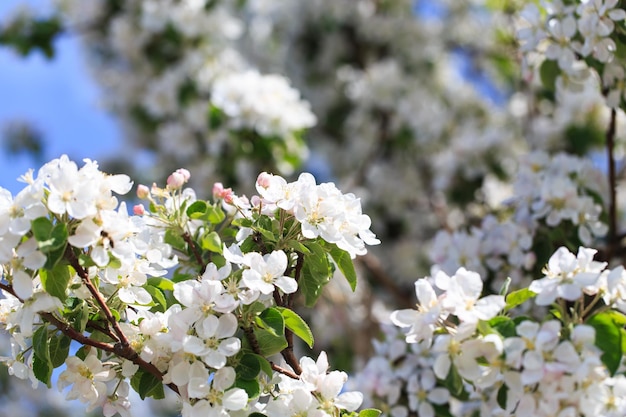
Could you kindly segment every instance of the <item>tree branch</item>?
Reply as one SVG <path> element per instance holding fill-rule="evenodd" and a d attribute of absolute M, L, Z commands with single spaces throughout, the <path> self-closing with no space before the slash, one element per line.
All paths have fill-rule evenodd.
<path fill-rule="evenodd" d="M 609 225 L 608 235 L 607 262 L 613 257 L 618 242 L 617 239 L 618 234 L 617 215 L 616 177 L 616 171 L 614 153 L 614 141 L 616 130 L 616 110 L 614 107 L 611 111 L 610 120 L 606 135 L 607 159 L 608 165 L 609 187 L 609 205 L 608 209 Z"/>
<path fill-rule="evenodd" d="M 108 321 L 111 325 L 115 334 L 116 334 L 122 349 L 127 356 L 130 356 L 134 351 L 130 346 L 128 339 L 120 327 L 119 324 L 113 315 L 102 295 L 94 285 L 85 269 L 80 264 L 71 246 L 68 244 L 65 254 L 71 265 L 80 277 L 94 298 L 105 315 Z"/>
<path fill-rule="evenodd" d="M 188 245 L 192 252 L 196 261 L 200 267 L 200 275 L 203 275 L 206 269 L 206 264 L 202 257 L 202 256 L 197 246 L 193 240 L 188 232 L 184 232 L 182 236 L 185 241 Z"/>

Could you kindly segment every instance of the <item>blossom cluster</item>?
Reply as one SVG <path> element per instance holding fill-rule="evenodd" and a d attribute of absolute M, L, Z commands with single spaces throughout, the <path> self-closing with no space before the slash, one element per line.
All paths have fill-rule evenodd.
<path fill-rule="evenodd" d="M 623 66 L 615 55 L 623 46 L 620 36 L 626 15 L 626 11 L 620 7 L 618 0 L 582 0 L 571 4 L 560 1 L 545 1 L 538 5 L 534 3 L 527 4 L 520 14 L 520 27 L 517 33 L 521 51 L 525 53 L 525 60 L 532 61 L 538 57 L 557 63 L 559 71 L 557 86 L 562 87 L 579 83 L 581 78 L 585 78 L 596 69 L 601 80 L 602 90 L 606 90 L 605 94 L 607 105 L 614 108 L 621 105 L 624 75 Z"/>
<path fill-rule="evenodd" d="M 138 185 L 137 195 L 150 206 L 135 205 L 132 216 L 114 194 L 123 195 L 133 187 L 128 175 L 106 175 L 89 159 L 81 168 L 64 156 L 45 164 L 35 176 L 31 171 L 22 178 L 28 185 L 14 198 L 2 189 L 3 274 L 0 283 L 0 324 L 11 336 L 11 356 L 1 358 L 14 376 L 51 385 L 52 369 L 65 366 L 57 381 L 59 390 L 67 389 L 67 399 L 79 399 L 90 409 L 102 407 L 105 415 L 130 415 L 128 395 L 131 387 L 143 397 L 162 398 L 164 385 L 181 395 L 183 416 L 265 413 L 284 415 L 302 411 L 320 417 L 335 415 L 339 409 L 354 412 L 363 400 L 358 392 L 342 392 L 348 375 L 340 371 L 331 371 L 324 352 L 316 361 L 305 356 L 298 361 L 291 352 L 294 334 L 312 347 L 314 338 L 306 322 L 292 309 L 294 295 L 300 292 L 311 306 L 331 276 L 333 260 L 354 288 L 357 282 L 351 259 L 366 252 L 365 245 L 378 243 L 355 195 L 341 193 L 332 183 L 316 184 L 312 176 L 304 173 L 297 182 L 287 183 L 282 177 L 262 173 L 256 183 L 261 195 L 247 199 L 216 183 L 216 203 L 198 200 L 193 189 L 184 187 L 191 177 L 187 169 L 179 169 L 169 176 L 166 187 Z M 69 352 L 72 341 L 83 345 L 76 353 Z M 282 353 L 280 364 L 272 356 Z"/>
<path fill-rule="evenodd" d="M 126 123 L 128 133 L 145 146 L 158 149 L 167 154 L 162 163 L 172 170 L 174 162 L 195 169 L 204 166 L 203 180 L 213 176 L 199 156 L 215 161 L 213 172 L 234 174 L 227 167 L 218 165 L 224 158 L 244 159 L 256 167 L 270 167 L 289 173 L 306 154 L 306 147 L 299 137 L 301 131 L 314 125 L 316 120 L 307 103 L 290 84 L 289 80 L 280 74 L 262 75 L 237 46 L 245 32 L 245 21 L 234 1 L 195 1 L 173 2 L 169 0 L 132 1 L 123 7 L 116 7 L 108 1 L 95 1 L 86 6 L 81 1 L 65 0 L 59 3 L 61 14 L 69 25 L 80 27 L 103 26 L 104 30 L 88 30 L 84 38 L 94 57 L 92 69 L 95 76 L 106 88 L 105 104 Z M 256 160 L 251 148 L 267 147 L 267 153 L 280 153 L 276 158 L 278 164 L 269 164 L 267 160 Z M 234 140 L 241 144 L 232 146 Z"/>
<path fill-rule="evenodd" d="M 481 298 L 482 282 L 478 274 L 461 268 L 451 277 L 440 271 L 432 278 L 419 279 L 415 284 L 418 301 L 417 310 L 399 310 L 391 313 L 391 322 L 404 330 L 387 328 L 385 341 L 375 341 L 376 353 L 357 380 L 366 397 L 366 404 L 381 406 L 385 415 L 397 417 L 419 409 L 419 416 L 449 415 L 466 416 L 477 412 L 481 415 L 549 416 L 562 415 L 600 416 L 620 416 L 626 412 L 626 404 L 622 397 L 626 380 L 623 373 L 623 349 L 612 344 L 617 340 L 625 319 L 623 290 L 626 278 L 623 267 L 608 269 L 606 263 L 593 260 L 596 250 L 580 247 L 576 255 L 562 246 L 551 257 L 544 270 L 544 277 L 533 281 L 529 287 L 504 296 L 492 295 Z M 558 312 L 539 321 L 526 316 L 513 317 L 514 308 L 533 301 L 540 306 L 553 305 Z"/>
<path fill-rule="evenodd" d="M 537 255 L 533 248 L 536 241 L 549 238 L 550 229 L 561 228 L 572 240 L 587 245 L 606 234 L 607 226 L 601 219 L 602 209 L 608 197 L 607 185 L 600 172 L 589 160 L 562 153 L 549 157 L 546 153 L 537 151 L 529 154 L 522 161 L 513 186 L 513 195 L 502 202 L 498 213 L 486 215 L 479 226 L 467 230 L 441 231 L 436 234 L 431 250 L 431 261 L 448 273 L 452 273 L 461 266 L 477 271 L 484 276 L 489 273 L 498 275 L 493 291 L 497 291 L 504 278 L 511 277 L 515 288 L 521 287 L 523 281 L 534 268 Z"/>

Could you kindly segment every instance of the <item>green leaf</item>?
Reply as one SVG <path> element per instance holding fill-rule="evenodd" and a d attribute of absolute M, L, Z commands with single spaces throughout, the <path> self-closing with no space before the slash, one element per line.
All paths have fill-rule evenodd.
<path fill-rule="evenodd" d="M 451 395 L 462 400 L 463 400 L 463 394 L 467 395 L 464 390 L 464 385 L 463 380 L 454 364 L 451 364 L 449 372 L 444 382 L 445 387 L 448 388 Z"/>
<path fill-rule="evenodd" d="M 621 362 L 624 352 L 624 346 L 626 343 L 624 339 L 625 333 L 623 328 L 626 323 L 626 316 L 616 311 L 607 311 L 595 315 L 589 318 L 586 323 L 594 328 L 596 332 L 595 339 L 595 345 L 603 352 L 601 359 L 612 377 L 615 374 Z"/>
<path fill-rule="evenodd" d="M 51 232 L 53 228 L 53 224 L 48 218 L 44 217 L 40 217 L 35 219 L 31 221 L 31 230 L 33 231 L 33 235 L 38 243 L 40 242 L 44 242 L 50 238 Z"/>
<path fill-rule="evenodd" d="M 509 390 L 507 385 L 506 384 L 502 384 L 499 389 L 497 395 L 497 400 L 498 404 L 502 409 L 506 410 L 507 401 L 508 393 Z"/>
<path fill-rule="evenodd" d="M 308 242 L 304 245 L 311 251 L 310 255 L 305 256 L 302 270 L 302 274 L 299 281 L 299 286 L 305 298 L 305 305 L 310 308 L 315 304 L 322 292 L 323 287 L 329 282 L 331 271 L 327 255 L 323 248 L 318 244 L 314 242 Z"/>
<path fill-rule="evenodd" d="M 286 242 L 285 241 L 285 246 L 289 248 L 293 249 L 305 255 L 312 253 L 309 249 L 300 242 L 296 240 L 290 240 Z"/>
<path fill-rule="evenodd" d="M 225 214 L 222 209 L 218 206 L 212 206 L 208 205 L 206 210 L 207 216 L 208 221 L 213 224 L 220 224 L 225 218 Z"/>
<path fill-rule="evenodd" d="M 273 335 L 265 329 L 255 329 L 254 333 L 257 340 L 259 344 L 260 350 L 260 354 L 264 356 L 270 356 L 276 354 L 280 352 L 288 346 L 288 344 L 284 336 L 277 336 Z"/>
<path fill-rule="evenodd" d="M 539 71 L 542 84 L 547 90 L 552 92 L 555 91 L 556 81 L 561 72 L 557 62 L 549 59 L 545 59 L 541 65 Z"/>
<path fill-rule="evenodd" d="M 65 361 L 69 354 L 69 351 L 71 340 L 70 338 L 62 334 L 58 334 L 53 336 L 50 340 L 49 345 L 49 354 L 50 362 L 53 368 L 56 368 L 62 365 Z"/>
<path fill-rule="evenodd" d="M 163 292 L 157 288 L 146 284 L 143 288 L 151 295 L 153 300 L 155 304 L 155 308 L 157 311 L 164 312 L 167 310 L 167 302 Z"/>
<path fill-rule="evenodd" d="M 273 370 L 269 361 L 264 357 L 256 354 L 250 353 L 256 357 L 260 365 L 261 369 L 267 376 L 271 378 L 273 375 Z"/>
<path fill-rule="evenodd" d="M 162 277 L 152 277 L 147 279 L 147 284 L 148 284 L 159 289 L 163 291 L 173 291 L 174 289 L 174 282 L 166 278 Z"/>
<path fill-rule="evenodd" d="M 353 262 L 348 252 L 339 248 L 334 244 L 330 246 L 329 253 L 339 269 L 342 273 L 350 285 L 352 291 L 355 291 L 357 283 L 357 277 Z"/>
<path fill-rule="evenodd" d="M 40 270 L 40 277 L 43 288 L 49 294 L 60 299 L 61 301 L 65 301 L 67 297 L 66 291 L 71 278 L 69 267 L 68 265 L 61 263 L 49 270 L 45 269 Z"/>
<path fill-rule="evenodd" d="M 201 240 L 201 245 L 202 249 L 217 253 L 222 253 L 222 243 L 220 237 L 217 232 L 213 231 L 213 232 L 203 236 Z"/>
<path fill-rule="evenodd" d="M 526 288 L 515 291 L 508 294 L 505 299 L 506 303 L 504 311 L 507 311 L 518 306 L 522 304 L 528 300 L 536 296 L 537 294 L 527 288 Z"/>
<path fill-rule="evenodd" d="M 253 379 L 243 379 L 237 378 L 234 383 L 234 387 L 240 388 L 245 390 L 249 398 L 252 399 L 258 397 L 261 392 L 260 385 L 258 381 Z"/>
<path fill-rule="evenodd" d="M 257 316 L 259 320 L 256 321 L 261 328 L 266 330 L 275 336 L 279 336 L 284 335 L 285 322 L 280 311 L 276 308 L 271 307 L 267 308 L 263 311 Z"/>
<path fill-rule="evenodd" d="M 359 412 L 358 417 L 378 417 L 382 412 L 383 411 L 376 409 L 371 408 L 367 409 L 364 409 Z"/>
<path fill-rule="evenodd" d="M 36 355 L 34 355 L 33 360 L 33 372 L 36 378 L 40 381 L 44 383 L 49 388 L 51 388 L 51 378 L 53 369 L 51 365 L 49 360 L 43 360 Z"/>
<path fill-rule="evenodd" d="M 151 397 L 157 399 L 164 399 L 164 394 L 163 385 L 161 381 L 153 375 L 140 369 L 131 379 L 131 385 L 135 391 L 139 394 L 142 400 L 147 397 Z"/>
<path fill-rule="evenodd" d="M 285 326 L 283 317 L 276 308 L 266 308 L 254 319 L 258 327 L 254 329 L 254 332 L 260 347 L 260 354 L 264 356 L 269 356 L 279 352 L 288 346 L 284 333 Z"/>
<path fill-rule="evenodd" d="M 314 338 L 312 333 L 307 323 L 296 313 L 290 309 L 281 307 L 276 308 L 280 313 L 284 320 L 285 326 L 290 330 L 297 336 L 303 340 L 312 349 L 314 342 Z"/>
<path fill-rule="evenodd" d="M 241 358 L 236 368 L 235 368 L 237 377 L 238 379 L 251 380 L 255 380 L 261 371 L 261 365 L 257 355 L 249 353 L 245 353 Z"/>
<path fill-rule="evenodd" d="M 60 250 L 64 250 L 67 243 L 68 235 L 67 226 L 63 223 L 57 223 L 55 226 L 47 217 L 41 217 L 32 221 L 31 225 L 35 239 L 38 243 L 38 247 L 42 253 L 47 254 L 59 251 Z"/>
<path fill-rule="evenodd" d="M 203 201 L 199 200 L 198 200 L 193 203 L 187 208 L 186 213 L 191 219 L 199 219 L 205 216 L 207 208 L 207 203 Z"/>
<path fill-rule="evenodd" d="M 516 329 L 516 324 L 511 318 L 503 316 L 497 316 L 487 322 L 492 329 L 496 331 L 505 338 L 517 336 Z"/>
<path fill-rule="evenodd" d="M 42 360 L 45 361 L 49 361 L 50 358 L 49 353 L 49 348 L 48 329 L 46 325 L 41 325 L 34 333 L 32 339 L 32 343 L 34 354 Z"/>
<path fill-rule="evenodd" d="M 253 225 L 253 221 L 251 219 L 245 218 L 241 217 L 243 218 L 238 218 L 233 220 L 232 223 L 233 226 L 240 227 L 250 227 Z"/>
<path fill-rule="evenodd" d="M 185 252 L 187 247 L 187 245 L 185 241 L 181 235 L 177 233 L 170 229 L 167 229 L 165 233 L 164 241 L 171 246 L 176 249 L 180 251 Z"/>

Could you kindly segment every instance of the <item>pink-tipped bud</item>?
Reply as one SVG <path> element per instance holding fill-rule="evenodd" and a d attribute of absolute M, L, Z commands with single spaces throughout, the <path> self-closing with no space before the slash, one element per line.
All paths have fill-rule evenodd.
<path fill-rule="evenodd" d="M 227 204 L 232 204 L 235 196 L 231 188 L 228 188 L 223 190 L 221 197 Z"/>
<path fill-rule="evenodd" d="M 137 197 L 141 199 L 145 199 L 149 197 L 150 194 L 150 190 L 146 185 L 140 184 L 137 189 Z"/>
<path fill-rule="evenodd" d="M 144 208 L 143 204 L 138 204 L 134 206 L 133 207 L 133 212 L 135 215 L 142 216 L 145 214 L 145 206 Z"/>
<path fill-rule="evenodd" d="M 188 170 L 183 168 L 180 168 L 176 170 L 176 174 L 177 173 L 183 176 L 185 183 L 189 181 L 190 177 L 191 176 L 189 171 Z"/>
<path fill-rule="evenodd" d="M 177 172 L 173 172 L 167 179 L 167 187 L 169 190 L 173 190 L 180 189 L 184 184 L 186 182 L 184 177 L 182 173 Z"/>
<path fill-rule="evenodd" d="M 256 183 L 263 188 L 267 188 L 270 186 L 271 180 L 271 175 L 265 172 L 263 172 L 258 175 Z"/>
<path fill-rule="evenodd" d="M 215 199 L 221 198 L 221 195 L 224 190 L 223 184 L 220 182 L 215 182 L 212 188 L 212 193 L 214 198 L 217 198 Z"/>

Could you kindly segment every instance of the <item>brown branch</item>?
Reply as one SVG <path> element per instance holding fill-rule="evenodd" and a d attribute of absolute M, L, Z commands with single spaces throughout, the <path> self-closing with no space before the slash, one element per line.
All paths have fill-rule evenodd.
<path fill-rule="evenodd" d="M 108 328 L 106 328 L 91 320 L 87 320 L 87 327 L 98 331 L 104 334 L 113 340 L 119 342 L 117 335 L 116 335 Z"/>
<path fill-rule="evenodd" d="M 132 349 L 123 348 L 120 343 L 112 344 L 95 340 L 92 339 L 75 330 L 72 326 L 60 320 L 51 313 L 47 312 L 39 313 L 42 318 L 53 325 L 66 336 L 84 345 L 91 346 L 106 352 L 112 353 L 118 356 L 126 359 L 132 362 L 162 381 L 164 376 L 155 365 L 144 360 Z M 180 395 L 178 387 L 174 383 L 165 384 L 173 391 Z"/>
<path fill-rule="evenodd" d="M 608 165 L 609 187 L 609 206 L 608 210 L 609 222 L 607 255 L 607 261 L 610 261 L 615 251 L 616 246 L 618 242 L 616 238 L 618 233 L 617 228 L 617 209 L 616 205 L 617 200 L 616 191 L 616 171 L 614 153 L 614 149 L 615 145 L 614 141 L 616 130 L 616 109 L 612 107 L 610 120 L 606 135 L 607 159 Z"/>
<path fill-rule="evenodd" d="M 130 354 L 131 349 L 128 339 L 120 327 L 119 324 L 113 315 L 102 295 L 94 285 L 87 272 L 79 263 L 78 259 L 73 251 L 72 247 L 68 244 L 65 254 L 70 263 L 82 280 L 98 304 L 100 308 L 104 313 L 108 321 L 111 325 L 115 334 L 117 335 L 123 349 Z"/>
<path fill-rule="evenodd" d="M 182 236 L 185 241 L 188 245 L 192 252 L 196 261 L 200 267 L 200 275 L 204 274 L 206 268 L 206 264 L 202 257 L 202 255 L 199 250 L 189 233 L 185 232 Z"/>
<path fill-rule="evenodd" d="M 297 358 L 294 353 L 293 336 L 293 332 L 285 327 L 285 337 L 287 341 L 288 346 L 280 352 L 285 360 L 294 370 L 297 375 L 299 375 L 302 373 L 302 369 Z"/>
<path fill-rule="evenodd" d="M 260 348 L 252 327 L 242 327 L 245 335 L 254 353 L 262 356 Z M 290 377 L 294 379 L 299 379 L 299 375 L 274 363 L 275 362 L 270 361 L 270 364 L 273 370 L 280 373 Z"/>
<path fill-rule="evenodd" d="M 300 379 L 299 375 L 274 363 L 275 362 L 270 361 L 270 364 L 273 370 L 282 374 L 290 377 L 293 379 Z"/>

